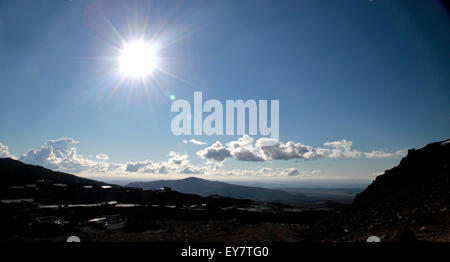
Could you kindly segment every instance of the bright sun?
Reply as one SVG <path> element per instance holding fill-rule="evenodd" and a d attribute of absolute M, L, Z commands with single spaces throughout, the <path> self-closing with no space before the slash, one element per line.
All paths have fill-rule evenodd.
<path fill-rule="evenodd" d="M 145 77 L 151 75 L 156 66 L 157 60 L 157 53 L 155 47 L 149 43 L 143 42 L 134 42 L 125 45 L 121 52 L 120 59 L 119 57 L 121 71 L 125 76 L 132 77 Z"/>

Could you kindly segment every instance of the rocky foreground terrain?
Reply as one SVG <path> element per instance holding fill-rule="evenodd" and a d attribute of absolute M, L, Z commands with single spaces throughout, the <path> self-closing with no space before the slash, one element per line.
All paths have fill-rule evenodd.
<path fill-rule="evenodd" d="M 352 204 L 345 214 L 340 223 L 352 230 L 366 234 L 372 233 L 380 236 L 387 240 L 411 240 L 418 239 L 428 241 L 450 241 L 450 144 L 449 140 L 441 142 L 432 143 L 419 150 L 412 149 L 408 151 L 407 156 L 400 161 L 399 165 L 385 172 L 376 178 L 374 182 L 365 190 L 356 196 Z"/>
<path fill-rule="evenodd" d="M 419 150 L 411 149 L 398 165 L 379 176 L 370 186 L 356 197 L 351 205 L 328 205 L 295 207 L 283 204 L 228 198 L 214 195 L 204 197 L 192 194 L 183 194 L 169 189 L 149 190 L 111 185 L 25 164 L 11 159 L 0 159 L 0 241 L 65 241 L 68 236 L 77 235 L 84 241 L 278 241 L 286 242 L 299 241 L 365 241 L 370 236 L 377 236 L 383 241 L 450 241 L 450 146 L 448 141 L 430 144 Z"/>

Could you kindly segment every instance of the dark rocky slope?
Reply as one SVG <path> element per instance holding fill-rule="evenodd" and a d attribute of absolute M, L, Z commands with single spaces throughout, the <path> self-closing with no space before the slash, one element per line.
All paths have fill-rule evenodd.
<path fill-rule="evenodd" d="M 387 239 L 393 240 L 402 234 L 406 234 L 408 239 L 413 240 L 417 234 L 425 238 L 430 237 L 434 231 L 437 241 L 445 239 L 450 240 L 449 229 L 450 187 L 449 181 L 450 173 L 450 145 L 448 141 L 432 143 L 418 150 L 414 149 L 409 150 L 407 156 L 403 158 L 397 166 L 386 171 L 362 192 L 356 196 L 351 206 L 342 216 L 340 228 L 352 231 L 357 235 L 379 234 Z"/>
<path fill-rule="evenodd" d="M 0 158 L 0 188 L 4 188 L 12 186 L 21 186 L 27 184 L 35 184 L 39 180 L 47 180 L 51 181 L 55 183 L 61 183 L 73 185 L 95 185 L 99 186 L 108 184 L 101 182 L 89 179 L 82 178 L 77 176 L 61 172 L 57 172 L 38 166 L 25 164 L 19 161 L 9 158 Z"/>

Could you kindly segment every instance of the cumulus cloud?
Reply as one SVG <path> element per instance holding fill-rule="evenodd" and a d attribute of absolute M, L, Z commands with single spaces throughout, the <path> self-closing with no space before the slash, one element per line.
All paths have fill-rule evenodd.
<path fill-rule="evenodd" d="M 19 160 L 25 163 L 42 166 L 54 170 L 79 173 L 88 170 L 92 172 L 106 172 L 116 168 L 115 166 L 111 166 L 107 163 L 97 162 L 84 158 L 83 156 L 77 153 L 77 149 L 70 146 L 79 142 L 71 138 L 65 137 L 48 141 L 38 149 L 29 151 L 27 154 L 20 156 Z"/>
<path fill-rule="evenodd" d="M 155 162 L 150 160 L 146 160 L 138 162 L 130 162 L 126 164 L 125 171 L 130 172 L 146 173 L 161 174 L 202 174 L 208 168 L 205 166 L 195 166 L 191 164 L 187 154 L 182 154 L 172 151 L 167 155 L 169 156 L 168 160 Z"/>
<path fill-rule="evenodd" d="M 169 154 L 169 158 L 167 162 L 167 163 L 171 165 L 182 166 L 188 165 L 190 162 L 188 159 L 188 155 L 186 154 L 181 154 L 174 151 L 171 151 Z"/>
<path fill-rule="evenodd" d="M 149 160 L 134 162 L 130 162 L 126 164 L 125 170 L 129 172 L 153 174 L 158 174 L 162 175 L 166 174 L 171 175 L 193 175 L 216 176 L 262 177 L 306 177 L 315 174 L 315 171 L 305 172 L 300 171 L 296 168 L 274 169 L 267 167 L 263 167 L 259 169 L 244 169 L 222 170 L 218 169 L 216 165 L 204 165 L 198 166 L 191 164 L 186 154 L 181 154 L 174 152 L 169 152 L 169 160 L 156 162 Z"/>
<path fill-rule="evenodd" d="M 79 142 L 71 138 L 60 138 L 55 140 L 50 140 L 38 149 L 29 151 L 28 153 L 21 156 L 19 160 L 25 163 L 39 165 L 54 170 L 75 173 L 101 173 L 116 172 L 116 174 L 122 174 L 128 172 L 132 172 L 152 174 L 204 174 L 206 170 L 214 170 L 214 167 L 210 167 L 206 165 L 200 166 L 195 166 L 190 163 L 187 154 L 182 154 L 175 152 L 169 152 L 167 160 L 161 161 L 143 160 L 145 161 L 129 162 L 125 164 L 108 163 L 109 156 L 105 154 L 99 154 L 94 157 L 100 161 L 88 159 L 77 153 L 77 148 L 73 146 Z"/>
<path fill-rule="evenodd" d="M 331 158 L 357 158 L 361 157 L 362 153 L 357 150 L 352 150 L 352 141 L 348 141 L 344 139 L 340 140 L 341 141 L 325 142 L 323 145 L 328 146 L 333 148 L 328 151 L 329 152 L 328 156 Z"/>
<path fill-rule="evenodd" d="M 223 170 L 218 169 L 217 163 L 221 163 L 226 159 L 232 157 L 231 150 L 223 145 L 218 141 L 211 146 L 198 152 L 199 156 L 207 160 L 212 165 L 204 165 L 198 166 L 191 164 L 187 154 L 182 154 L 175 152 L 169 152 L 169 160 L 156 162 L 149 160 L 127 163 L 125 171 L 130 172 L 145 173 L 160 174 L 185 174 L 225 176 L 249 176 L 272 177 L 297 177 L 310 176 L 309 172 L 300 172 L 297 168 L 273 169 L 269 167 L 265 167 L 258 169 L 245 169 Z M 241 141 L 240 139 L 238 148 L 245 147 L 246 142 L 250 142 L 247 137 L 243 139 Z"/>
<path fill-rule="evenodd" d="M 231 157 L 232 156 L 230 150 L 225 147 L 221 144 L 222 143 L 218 141 L 211 145 L 211 146 L 197 152 L 198 156 L 209 161 L 222 162 L 226 159 Z"/>
<path fill-rule="evenodd" d="M 183 143 L 188 144 L 186 143 L 191 143 L 197 145 L 205 145 L 206 143 L 207 142 L 203 142 L 195 139 L 192 139 L 188 140 L 184 140 Z"/>
<path fill-rule="evenodd" d="M 327 153 L 327 149 L 315 148 L 308 146 L 304 145 L 300 143 L 297 143 L 290 141 L 286 143 L 270 141 L 273 139 L 261 138 L 256 143 L 256 147 L 261 150 L 265 160 L 282 160 L 297 159 L 312 160 L 317 159 L 323 156 Z"/>
<path fill-rule="evenodd" d="M 80 143 L 74 139 L 66 137 L 48 141 L 41 147 L 20 156 L 19 160 L 26 163 L 43 166 L 50 169 L 66 172 L 77 173 L 109 173 L 120 174 L 131 173 L 180 175 L 187 174 L 197 175 L 244 176 L 277 177 L 304 177 L 319 174 L 320 170 L 301 171 L 293 167 L 282 169 L 273 169 L 269 167 L 265 167 L 258 169 L 244 169 L 224 170 L 220 168 L 225 160 L 232 158 L 242 161 L 254 161 L 259 162 L 264 161 L 298 159 L 307 160 L 314 160 L 322 157 L 339 158 L 358 158 L 362 156 L 369 158 L 383 158 L 403 156 L 406 152 L 402 149 L 392 153 L 379 150 L 368 152 L 361 152 L 352 148 L 352 142 L 345 139 L 324 143 L 325 148 L 314 147 L 291 141 L 285 143 L 264 137 L 257 140 L 245 134 L 240 138 L 224 145 L 219 141 L 197 152 L 198 157 L 206 160 L 206 164 L 196 165 L 191 163 L 187 154 L 171 151 L 165 160 L 159 161 L 146 160 L 122 164 L 108 163 L 109 156 L 105 154 L 97 154 L 92 161 L 93 156 L 86 158 L 77 152 L 75 145 Z M 0 157 L 11 157 L 7 146 L 0 143 Z"/>
<path fill-rule="evenodd" d="M 238 139 L 237 141 L 233 141 L 227 144 L 228 149 L 232 155 L 236 157 L 236 159 L 243 161 L 263 161 L 265 160 L 258 149 L 254 147 L 253 142 L 255 140 L 247 135 L 242 136 L 244 137 Z"/>
<path fill-rule="evenodd" d="M 9 153 L 9 149 L 8 146 L 3 145 L 0 141 L 0 158 L 15 158 Z"/>
<path fill-rule="evenodd" d="M 211 146 L 197 152 L 197 153 L 201 158 L 218 162 L 221 162 L 233 156 L 238 160 L 243 161 L 255 161 L 278 160 L 300 159 L 309 160 L 320 158 L 329 152 L 329 149 L 315 148 L 291 141 L 284 143 L 268 138 L 261 138 L 256 141 L 247 135 L 244 136 L 235 141 L 231 141 L 224 146 L 218 141 Z"/>
<path fill-rule="evenodd" d="M 155 173 L 156 169 L 155 167 L 154 169 L 154 162 L 150 160 L 143 160 L 145 161 L 131 162 L 128 163 L 127 162 L 125 171 L 132 172 L 152 173 Z"/>
<path fill-rule="evenodd" d="M 384 150 L 373 150 L 373 151 L 366 153 L 364 153 L 365 157 L 368 158 L 393 158 L 402 157 L 406 155 L 406 151 L 404 150 L 397 150 L 397 151 L 392 153 L 383 151 Z"/>
<path fill-rule="evenodd" d="M 305 177 L 310 176 L 310 172 L 300 172 L 297 168 L 275 169 L 264 167 L 256 170 L 250 169 L 245 169 L 221 170 L 217 170 L 208 172 L 209 175 L 226 176 L 252 177 Z"/>
<path fill-rule="evenodd" d="M 305 145 L 299 142 L 289 141 L 285 143 L 280 141 L 268 138 L 261 138 L 256 141 L 247 134 L 235 141 L 231 141 L 224 146 L 218 141 L 211 146 L 197 152 L 200 157 L 209 161 L 222 162 L 227 159 L 233 157 L 240 161 L 259 161 L 282 160 L 298 159 L 299 160 L 315 160 L 323 157 L 336 158 L 359 158 L 363 156 L 367 158 L 376 158 L 399 157 L 405 155 L 405 151 L 401 150 L 391 153 L 382 151 L 362 152 L 352 148 L 353 142 L 345 139 L 323 143 L 324 148 Z"/>

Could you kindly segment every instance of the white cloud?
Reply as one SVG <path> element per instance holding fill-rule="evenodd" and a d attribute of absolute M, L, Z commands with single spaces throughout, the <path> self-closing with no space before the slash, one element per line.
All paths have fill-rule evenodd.
<path fill-rule="evenodd" d="M 270 140 L 272 139 L 262 138 L 256 142 L 256 147 L 261 151 L 263 155 L 265 160 L 282 160 L 297 159 L 312 160 L 317 159 L 323 156 L 327 153 L 327 149 L 315 148 L 308 146 L 304 145 L 300 143 L 297 143 L 290 141 L 286 143 L 279 142 L 273 143 L 275 142 Z"/>
<path fill-rule="evenodd" d="M 109 160 L 109 156 L 105 154 L 98 154 L 94 157 L 96 157 L 96 159 L 103 160 Z"/>
<path fill-rule="evenodd" d="M 404 156 L 406 152 L 403 150 L 399 150 L 393 153 L 388 153 L 383 151 L 361 152 L 352 148 L 352 141 L 344 139 L 337 141 L 325 142 L 324 145 L 327 148 L 313 147 L 297 142 L 289 141 L 285 143 L 269 138 L 261 138 L 256 141 L 247 134 L 235 141 L 231 141 L 224 146 L 218 141 L 211 146 L 197 152 L 200 157 L 209 161 L 222 162 L 227 159 L 233 157 L 237 160 L 242 161 L 259 161 L 282 160 L 298 159 L 303 160 L 315 160 L 323 157 L 336 158 L 359 158 L 363 156 L 367 158 L 375 158 L 398 157 Z"/>
<path fill-rule="evenodd" d="M 167 162 L 169 165 L 182 166 L 188 165 L 190 162 L 188 159 L 188 155 L 186 154 L 180 154 L 174 151 L 170 151 L 172 152 L 169 152 L 169 157 L 170 157 Z"/>
<path fill-rule="evenodd" d="M 392 153 L 383 151 L 384 150 L 373 150 L 373 151 L 366 153 L 364 153 L 365 157 L 368 158 L 393 158 L 402 157 L 406 155 L 406 151 L 404 150 L 397 150 L 397 151 Z"/>
<path fill-rule="evenodd" d="M 9 150 L 8 146 L 4 145 L 0 142 L 0 158 L 15 158 L 14 156 L 9 153 Z"/>
<path fill-rule="evenodd" d="M 26 154 L 22 155 L 19 160 L 25 163 L 39 165 L 54 170 L 75 173 L 99 173 L 103 174 L 113 172 L 116 174 L 123 174 L 131 172 L 153 174 L 202 174 L 207 170 L 214 170 L 214 167 L 202 166 L 195 166 L 190 163 L 187 154 L 182 154 L 175 152 L 169 152 L 167 161 L 157 161 L 147 160 L 135 162 L 131 162 L 124 164 L 108 163 L 109 156 L 105 154 L 99 154 L 94 157 L 100 161 L 88 159 L 77 153 L 77 148 L 72 146 L 79 142 L 71 138 L 61 138 L 54 140 L 50 140 L 38 149 L 32 150 Z"/>
<path fill-rule="evenodd" d="M 258 171 L 262 174 L 268 174 L 272 173 L 272 171 L 273 169 L 269 167 L 264 167 L 262 168 Z"/>
<path fill-rule="evenodd" d="M 233 156 L 240 161 L 256 161 L 279 160 L 301 159 L 306 160 L 314 160 L 329 155 L 332 157 L 339 155 L 342 157 L 350 157 L 356 152 L 347 150 L 350 141 L 346 141 L 327 142 L 326 145 L 334 147 L 334 149 L 320 148 L 316 148 L 291 141 L 284 143 L 273 139 L 265 138 L 261 138 L 254 142 L 254 139 L 245 134 L 244 136 L 235 141 L 231 141 L 224 146 L 218 141 L 213 145 L 197 152 L 198 155 L 203 158 L 209 160 L 213 160 L 217 162 L 221 162 L 230 157 Z"/>
<path fill-rule="evenodd" d="M 329 149 L 315 148 L 290 141 L 286 143 L 287 144 L 271 139 L 265 138 L 261 138 L 254 142 L 254 139 L 245 134 L 244 136 L 235 141 L 231 141 L 224 146 L 218 141 L 211 146 L 197 152 L 200 157 L 208 160 L 212 160 L 217 162 L 221 162 L 233 156 L 238 160 L 243 161 L 255 161 L 278 160 L 300 159 L 311 160 L 319 158 L 325 155 L 329 152 Z"/>
<path fill-rule="evenodd" d="M 231 154 L 223 153 L 221 152 L 226 148 L 219 142 L 217 142 L 200 154 L 202 154 L 204 158 L 208 160 L 210 165 L 206 165 L 196 166 L 191 164 L 187 154 L 180 154 L 176 152 L 169 152 L 169 160 L 156 162 L 148 160 L 137 162 L 131 162 L 126 165 L 126 171 L 130 172 L 160 174 L 175 174 L 177 175 L 190 174 L 212 176 L 252 176 L 275 177 L 279 177 L 310 176 L 305 172 L 301 172 L 295 168 L 277 169 L 275 170 L 269 167 L 265 167 L 258 169 L 245 169 L 221 170 L 217 168 L 216 162 L 221 162 L 225 159 L 222 153 L 231 158 Z"/>
<path fill-rule="evenodd" d="M 35 150 L 33 150 L 21 156 L 19 160 L 25 163 L 39 165 L 54 170 L 79 173 L 78 172 L 88 171 L 99 173 L 104 173 L 116 168 L 116 166 L 111 166 L 108 163 L 96 162 L 85 158 L 81 155 L 77 153 L 77 149 L 74 147 L 69 147 L 73 144 L 77 144 L 79 142 L 71 138 L 64 137 L 46 142 L 46 144 Z"/>
<path fill-rule="evenodd" d="M 275 169 L 275 170 L 271 168 L 265 167 L 256 170 L 248 169 L 244 169 L 222 170 L 217 170 L 206 173 L 209 175 L 224 176 L 254 177 L 302 177 L 311 176 L 306 172 L 301 172 L 297 168 Z"/>
<path fill-rule="evenodd" d="M 159 174 L 200 174 L 204 173 L 207 168 L 205 165 L 200 167 L 192 165 L 189 160 L 187 154 L 182 154 L 172 151 L 168 154 L 169 158 L 167 161 L 160 161 L 156 162 L 149 160 L 142 161 L 138 162 L 130 162 L 126 164 L 125 171 L 130 172 L 146 173 Z"/>
<path fill-rule="evenodd" d="M 191 167 L 187 166 L 189 167 L 186 167 L 182 170 L 179 172 L 182 174 L 201 174 L 204 170 L 202 168 L 190 166 Z"/>
<path fill-rule="evenodd" d="M 329 151 L 328 157 L 333 158 L 357 158 L 361 157 L 362 153 L 357 150 L 353 150 L 351 149 L 352 145 L 352 141 L 348 141 L 348 140 L 343 139 L 339 141 L 327 142 L 324 143 L 325 146 L 333 147 Z"/>
<path fill-rule="evenodd" d="M 209 161 L 220 162 L 222 162 L 228 158 L 232 157 L 230 150 L 224 147 L 221 143 L 221 142 L 217 141 L 212 145 L 211 146 L 197 152 L 198 156 Z"/>
<path fill-rule="evenodd" d="M 183 143 L 188 144 L 186 143 L 191 143 L 197 145 L 205 145 L 206 143 L 207 142 L 203 142 L 195 139 L 192 139 L 188 140 L 184 140 Z"/>
<path fill-rule="evenodd" d="M 296 176 L 301 174 L 300 171 L 295 168 L 287 168 L 289 169 L 285 169 L 278 173 L 277 176 Z"/>
<path fill-rule="evenodd" d="M 264 161 L 298 159 L 313 160 L 323 157 L 338 158 L 358 158 L 362 156 L 369 158 L 376 158 L 399 157 L 405 155 L 405 151 L 401 150 L 391 153 L 379 150 L 368 152 L 361 152 L 352 148 L 352 142 L 345 139 L 324 143 L 325 148 L 317 148 L 290 141 L 285 143 L 267 138 L 255 140 L 247 135 L 224 145 L 219 141 L 197 152 L 198 156 L 206 160 L 204 164 L 194 165 L 189 161 L 189 155 L 170 151 L 166 160 L 159 161 L 145 160 L 124 164 L 108 163 L 109 156 L 105 154 L 98 154 L 89 158 L 85 158 L 77 152 L 75 145 L 80 142 L 66 137 L 48 141 L 44 145 L 21 156 L 19 160 L 26 163 L 40 165 L 50 169 L 64 172 L 94 174 L 108 174 L 117 175 L 134 173 L 153 174 L 184 175 L 188 174 L 197 175 L 220 175 L 274 177 L 303 177 L 317 175 L 321 170 L 301 171 L 293 167 L 282 169 L 273 169 L 269 167 L 263 167 L 259 169 L 246 169 L 220 170 L 225 159 L 234 158 L 240 161 Z M 0 157 L 11 156 L 7 147 L 0 143 Z"/>
<path fill-rule="evenodd" d="M 150 160 L 143 160 L 145 161 L 131 162 L 127 163 L 125 171 L 132 172 L 153 173 L 155 173 L 156 169 L 155 167 L 154 169 L 154 162 Z"/>
<path fill-rule="evenodd" d="M 241 138 L 240 138 L 236 141 L 229 142 L 227 145 L 229 151 L 230 151 L 232 155 L 236 157 L 236 159 L 243 161 L 263 161 L 265 160 L 258 149 L 254 147 L 253 142 L 255 140 L 247 135 L 245 135 Z"/>

